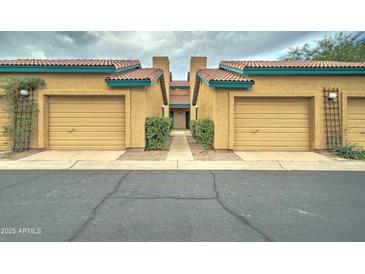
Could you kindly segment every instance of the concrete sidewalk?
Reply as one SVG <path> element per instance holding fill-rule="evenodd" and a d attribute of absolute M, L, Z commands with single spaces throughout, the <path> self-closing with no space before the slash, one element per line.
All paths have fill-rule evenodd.
<path fill-rule="evenodd" d="M 301 170 L 330 171 L 365 171 L 365 161 L 344 161 L 330 160 L 313 162 L 287 161 L 193 161 L 187 160 L 177 161 L 173 160 L 169 161 L 120 161 L 116 160 L 108 161 L 72 161 L 68 160 L 60 161 L 44 161 L 32 160 L 24 161 L 20 160 L 12 161 L 2 160 L 0 163 L 0 170 L 89 170 L 283 170 Z"/>
<path fill-rule="evenodd" d="M 239 156 L 242 160 L 247 161 L 291 161 L 308 162 L 327 161 L 332 159 L 326 156 L 313 152 L 265 152 L 257 151 L 253 152 L 245 151 L 234 151 L 235 154 Z"/>
<path fill-rule="evenodd" d="M 125 153 L 125 151 L 93 150 L 63 150 L 59 151 L 55 150 L 47 150 L 18 160 L 27 161 L 32 161 L 36 160 L 43 161 L 50 161 L 54 160 L 59 161 L 59 160 L 64 161 L 69 161 L 76 160 L 74 161 L 83 160 L 94 160 L 98 161 L 117 160 L 121 155 Z"/>
<path fill-rule="evenodd" d="M 186 131 L 184 130 L 178 131 L 180 130 L 173 130 L 171 134 L 173 135 L 173 139 L 168 153 L 166 159 L 168 161 L 181 161 L 190 160 L 190 161 L 194 160 L 191 150 L 186 137 Z"/>

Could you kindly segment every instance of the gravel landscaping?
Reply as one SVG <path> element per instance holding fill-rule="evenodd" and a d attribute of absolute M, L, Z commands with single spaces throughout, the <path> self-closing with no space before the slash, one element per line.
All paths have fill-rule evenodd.
<path fill-rule="evenodd" d="M 242 159 L 237 156 L 233 151 L 227 150 L 207 150 L 200 144 L 196 142 L 192 136 L 187 136 L 187 139 L 194 158 L 194 160 L 209 161 L 242 161 Z"/>
<path fill-rule="evenodd" d="M 20 152 L 10 152 L 12 151 L 4 152 L 0 153 L 0 160 L 16 160 L 21 159 L 25 157 L 30 156 L 32 155 L 40 152 L 44 150 L 38 149 L 30 149 Z"/>
<path fill-rule="evenodd" d="M 169 136 L 167 139 L 165 149 L 163 150 L 156 150 L 146 151 L 142 149 L 127 149 L 127 151 L 117 160 L 126 161 L 134 161 L 132 160 L 141 161 L 149 161 L 154 160 L 161 161 L 166 160 L 167 154 L 171 144 L 173 136 Z"/>

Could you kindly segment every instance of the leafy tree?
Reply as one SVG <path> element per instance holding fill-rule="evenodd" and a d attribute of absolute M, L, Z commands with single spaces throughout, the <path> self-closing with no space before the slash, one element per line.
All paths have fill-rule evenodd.
<path fill-rule="evenodd" d="M 298 47 L 290 48 L 286 54 L 283 59 L 286 60 L 307 60 L 330 61 L 365 61 L 365 39 L 359 39 L 360 36 L 364 34 L 364 32 L 351 33 L 345 32 L 340 32 L 330 36 L 328 36 L 319 41 L 315 41 L 316 45 L 312 47 L 307 43 L 302 46 Z"/>

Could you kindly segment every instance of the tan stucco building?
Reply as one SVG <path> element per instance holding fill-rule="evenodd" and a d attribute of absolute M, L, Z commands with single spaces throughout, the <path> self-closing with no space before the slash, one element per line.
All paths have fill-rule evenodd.
<path fill-rule="evenodd" d="M 168 57 L 153 57 L 153 68 L 142 68 L 139 60 L 0 60 L 0 81 L 11 75 L 31 75 L 43 78 L 47 84 L 36 93 L 39 110 L 37 125 L 31 141 L 31 147 L 51 149 L 112 149 L 145 148 L 145 118 L 149 116 L 161 116 L 173 118 L 174 128 L 179 129 L 189 128 L 190 120 L 209 118 L 213 120 L 215 128 L 214 149 L 305 151 L 330 148 L 335 143 L 356 143 L 365 148 L 365 63 L 304 61 L 221 61 L 218 68 L 207 69 L 207 57 L 191 57 L 187 80 L 173 81 Z M 0 135 L 0 151 L 8 148 L 6 137 Z M 6 113 L 0 110 L 0 127 L 6 124 Z M 0 94 L 0 109 L 4 104 L 4 100 Z"/>
<path fill-rule="evenodd" d="M 215 128 L 214 147 L 218 149 L 252 150 L 271 151 L 277 150 L 288 151 L 305 151 L 331 148 L 333 138 L 342 143 L 350 142 L 365 147 L 365 63 L 300 61 L 222 61 L 217 69 L 204 69 L 205 58 L 201 58 L 197 63 L 204 64 L 196 72 L 195 84 L 192 96 L 192 109 L 198 112 L 197 118 L 209 118 L 213 120 Z M 191 67 L 197 68 L 193 63 Z M 197 61 L 192 58 L 192 63 Z"/>
<path fill-rule="evenodd" d="M 157 68 L 142 68 L 139 60 L 14 60 L 12 61 L 0 61 L 0 81 L 11 75 L 29 75 L 40 77 L 45 80 L 45 86 L 39 89 L 36 95 L 39 111 L 37 124 L 31 142 L 31 147 L 35 148 L 58 149 L 112 149 L 145 148 L 145 118 L 149 116 L 161 116 L 161 106 L 168 104 L 163 71 Z M 0 127 L 6 124 L 6 112 L 1 107 L 0 120 Z M 7 138 L 1 135 L 0 149 L 8 149 Z M 0 95 L 0 105 L 4 106 L 5 100 Z"/>

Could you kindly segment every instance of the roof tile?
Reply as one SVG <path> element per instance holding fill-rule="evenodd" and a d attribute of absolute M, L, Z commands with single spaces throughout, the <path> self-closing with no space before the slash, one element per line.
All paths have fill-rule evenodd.
<path fill-rule="evenodd" d="M 224 70 L 218 69 L 202 69 L 197 71 L 198 74 L 207 81 L 218 81 L 237 82 L 254 82 L 253 80 L 249 79 L 247 79 L 243 76 L 239 74 L 232 73 Z"/>
<path fill-rule="evenodd" d="M 18 59 L 14 60 L 0 60 L 0 66 L 112 66 L 116 69 L 118 69 L 137 65 L 141 65 L 140 60 L 132 60 L 110 59 L 51 59 Z"/>
<path fill-rule="evenodd" d="M 177 87 L 175 88 L 184 87 L 189 87 L 190 85 L 188 81 L 180 80 L 174 80 L 176 81 L 171 81 L 170 83 L 170 87 Z"/>
<path fill-rule="evenodd" d="M 327 61 L 298 61 L 294 60 L 280 61 L 249 61 L 221 61 L 220 64 L 221 65 L 242 70 L 246 68 L 365 68 L 365 62 L 349 62 Z"/>
<path fill-rule="evenodd" d="M 190 95 L 170 95 L 170 104 L 190 104 Z"/>
<path fill-rule="evenodd" d="M 144 69 L 139 69 L 127 71 L 122 73 L 106 77 L 106 80 L 117 80 L 121 81 L 126 80 L 149 80 L 152 82 L 159 78 L 160 76 L 163 72 L 161 69 L 155 68 L 142 68 Z"/>

